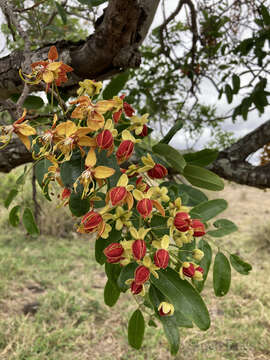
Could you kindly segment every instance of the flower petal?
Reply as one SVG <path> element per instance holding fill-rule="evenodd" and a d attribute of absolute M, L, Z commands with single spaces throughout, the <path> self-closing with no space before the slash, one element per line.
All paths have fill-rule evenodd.
<path fill-rule="evenodd" d="M 95 152 L 93 148 L 91 148 L 88 153 L 85 161 L 85 165 L 88 167 L 92 166 L 91 167 L 95 166 L 96 162 L 97 161 Z"/>
<path fill-rule="evenodd" d="M 103 179 L 107 178 L 111 176 L 115 173 L 115 169 L 104 166 L 99 166 L 95 168 L 93 172 L 94 172 L 94 177 L 98 179 Z"/>

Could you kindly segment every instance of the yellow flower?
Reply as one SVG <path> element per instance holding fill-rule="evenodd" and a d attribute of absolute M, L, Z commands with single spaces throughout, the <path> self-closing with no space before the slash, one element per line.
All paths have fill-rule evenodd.
<path fill-rule="evenodd" d="M 86 94 L 91 97 L 100 93 L 100 91 L 102 88 L 102 82 L 97 82 L 92 80 L 86 79 L 82 82 L 79 82 L 80 87 L 79 88 L 77 91 L 78 96 L 84 95 Z"/>
<path fill-rule="evenodd" d="M 135 130 L 135 134 L 138 135 L 143 131 L 143 125 L 144 125 L 148 122 L 148 118 L 149 114 L 147 113 L 140 117 L 136 116 L 132 116 L 130 120 L 132 125 L 129 128 L 129 130 Z"/>
<path fill-rule="evenodd" d="M 180 197 L 178 197 L 173 203 L 169 203 L 170 213 L 170 215 L 174 217 L 177 212 L 189 212 L 190 208 L 186 206 L 182 206 L 182 201 Z"/>
<path fill-rule="evenodd" d="M 168 202 L 170 199 L 168 195 L 167 196 L 168 190 L 166 187 L 162 187 L 154 186 L 156 187 L 152 187 L 153 191 L 152 195 L 152 199 L 162 202 Z"/>
<path fill-rule="evenodd" d="M 158 310 L 161 316 L 172 316 L 174 313 L 174 306 L 170 303 L 165 302 L 161 302 L 158 308 Z"/>
<path fill-rule="evenodd" d="M 103 116 L 107 111 L 111 111 L 114 107 L 115 104 L 113 100 L 105 100 L 99 101 L 94 104 L 88 96 L 80 96 L 79 98 L 69 103 L 74 104 L 80 104 L 76 108 L 71 114 L 71 118 L 76 118 L 82 120 L 85 118 L 87 119 L 87 124 L 88 128 L 92 131 L 96 131 L 104 127 L 105 121 Z"/>
<path fill-rule="evenodd" d="M 169 246 L 170 242 L 170 237 L 168 235 L 164 235 L 160 241 L 154 240 L 152 243 L 153 246 L 158 249 L 162 249 L 167 250 Z"/>
<path fill-rule="evenodd" d="M 143 259 L 142 264 L 149 269 L 152 274 L 157 278 L 159 278 L 158 273 L 157 274 L 156 270 L 159 270 L 159 266 L 158 268 L 152 261 L 149 255 L 146 255 Z"/>
<path fill-rule="evenodd" d="M 150 154 L 148 152 L 147 156 L 145 156 L 141 157 L 141 161 L 143 162 L 144 166 L 139 169 L 140 174 L 142 172 L 146 172 L 152 169 L 155 165 L 155 163 Z"/>
<path fill-rule="evenodd" d="M 85 161 L 85 165 L 87 168 L 80 176 L 76 181 L 74 185 L 75 190 L 77 186 L 77 182 L 80 182 L 83 186 L 84 189 L 82 195 L 82 199 L 89 191 L 92 192 L 94 187 L 90 190 L 90 184 L 93 184 L 93 179 L 98 179 L 96 180 L 100 181 L 109 177 L 113 175 L 115 171 L 113 168 L 111 168 L 104 166 L 99 166 L 95 167 L 97 159 L 96 156 L 95 151 L 92 147 L 89 151 Z"/>
<path fill-rule="evenodd" d="M 115 226 L 116 230 L 122 230 L 123 226 L 125 226 L 130 227 L 132 224 L 130 220 L 131 215 L 132 217 L 132 212 L 124 210 L 122 207 L 118 206 L 116 209 L 116 211 L 113 217 L 116 222 Z"/>
<path fill-rule="evenodd" d="M 69 160 L 71 157 L 74 148 L 77 146 L 81 147 L 84 146 L 90 147 L 96 145 L 95 140 L 85 135 L 91 132 L 91 129 L 86 127 L 79 127 L 72 121 L 69 120 L 60 124 L 55 128 L 56 140 L 57 141 L 54 147 L 54 151 L 59 150 L 65 156 L 65 160 Z"/>
<path fill-rule="evenodd" d="M 29 136 L 34 135 L 36 134 L 36 130 L 34 128 L 27 124 L 28 120 L 25 120 L 26 114 L 26 109 L 24 109 L 22 116 L 11 125 L 2 126 L 0 129 L 1 129 L 1 133 L 0 142 L 4 143 L 4 144 L 1 148 L 5 147 L 8 144 L 12 137 L 12 134 L 15 133 L 20 139 L 24 144 L 29 151 L 31 146 L 31 140 L 30 142 Z"/>

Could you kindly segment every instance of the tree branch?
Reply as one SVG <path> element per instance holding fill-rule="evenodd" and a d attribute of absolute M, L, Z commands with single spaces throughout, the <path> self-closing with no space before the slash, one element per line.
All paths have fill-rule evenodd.
<path fill-rule="evenodd" d="M 54 44 L 59 52 L 59 58 L 65 63 L 73 67 L 74 71 L 69 77 L 69 81 L 64 84 L 65 90 L 70 93 L 74 93 L 77 82 L 86 78 L 99 80 L 103 80 L 128 68 L 138 67 L 140 63 L 140 54 L 138 49 L 145 37 L 151 24 L 160 0 L 110 0 L 108 6 L 105 10 L 104 14 L 96 26 L 95 33 L 89 37 L 86 41 L 75 43 L 64 41 L 60 41 Z M 22 93 L 23 85 L 18 73 L 19 69 L 24 67 L 27 54 L 23 51 L 16 51 L 11 54 L 1 59 L 0 60 L 0 99 L 6 99 L 15 93 Z M 31 52 L 31 63 L 37 61 L 47 58 L 49 49 L 52 44 Z M 30 91 L 36 91 L 42 89 L 38 86 L 33 86 Z"/>
<path fill-rule="evenodd" d="M 265 165 L 255 166 L 246 161 L 247 157 L 261 148 L 266 144 L 270 142 L 270 119 L 266 122 L 223 151 L 222 150 L 214 163 L 209 166 L 209 169 L 213 171 L 220 176 L 224 178 L 238 183 L 261 188 L 270 188 L 270 163 Z"/>

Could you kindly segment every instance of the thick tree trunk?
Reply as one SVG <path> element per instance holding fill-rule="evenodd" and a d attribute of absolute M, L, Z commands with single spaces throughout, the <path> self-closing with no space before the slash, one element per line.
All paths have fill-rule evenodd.
<path fill-rule="evenodd" d="M 63 41 L 57 42 L 55 45 L 59 53 L 59 58 L 65 63 L 73 67 L 74 71 L 69 76 L 69 81 L 63 85 L 67 91 L 73 93 L 77 82 L 86 78 L 100 80 L 106 79 L 128 68 L 137 67 L 140 65 L 140 56 L 139 47 L 145 38 L 152 22 L 160 0 L 110 0 L 108 6 L 105 10 L 103 15 L 99 20 L 94 33 L 85 41 L 74 43 Z M 19 69 L 24 68 L 23 64 L 25 57 L 23 51 L 16 51 L 0 60 L 0 99 L 7 99 L 12 94 L 22 92 L 23 83 L 19 75 Z M 47 59 L 49 49 L 52 44 L 31 52 L 31 61 L 34 62 L 43 59 Z M 39 86 L 30 88 L 31 91 L 40 90 Z"/>

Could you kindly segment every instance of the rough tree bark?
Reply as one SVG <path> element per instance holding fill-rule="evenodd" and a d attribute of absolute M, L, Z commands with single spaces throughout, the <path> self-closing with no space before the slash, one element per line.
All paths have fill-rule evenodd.
<path fill-rule="evenodd" d="M 73 92 L 78 82 L 86 78 L 99 80 L 103 80 L 109 78 L 113 75 L 132 67 L 138 67 L 140 64 L 140 53 L 138 49 L 146 36 L 155 14 L 160 0 L 110 0 L 108 6 L 105 10 L 103 16 L 99 19 L 94 33 L 85 41 L 74 43 L 63 41 L 58 42 L 54 44 L 57 48 L 59 53 L 59 58 L 65 63 L 73 67 L 74 71 L 69 76 L 69 81 L 63 85 L 66 91 Z M 24 68 L 25 55 L 23 51 L 16 51 L 0 60 L 0 99 L 7 99 L 12 94 L 21 92 L 24 84 L 19 76 L 19 69 Z M 49 49 L 52 44 L 31 52 L 31 62 L 47 59 Z M 31 92 L 42 88 L 35 87 L 31 87 Z"/>

